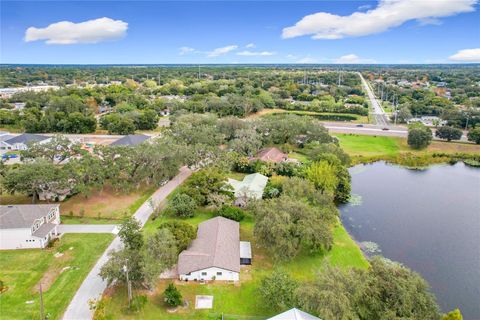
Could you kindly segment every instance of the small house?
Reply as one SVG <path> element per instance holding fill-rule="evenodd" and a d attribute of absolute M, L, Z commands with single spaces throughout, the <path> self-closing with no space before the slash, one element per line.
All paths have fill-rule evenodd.
<path fill-rule="evenodd" d="M 51 138 L 47 136 L 35 134 L 24 133 L 24 134 L 13 136 L 6 140 L 0 141 L 0 150 L 27 150 L 29 145 L 36 143 L 44 143 L 49 142 Z"/>
<path fill-rule="evenodd" d="M 130 134 L 132 135 L 127 135 L 115 141 L 110 144 L 112 146 L 135 146 L 140 144 L 150 139 L 150 136 L 145 135 L 141 134 Z"/>
<path fill-rule="evenodd" d="M 292 309 L 286 311 L 282 313 L 268 319 L 266 320 L 321 320 L 321 319 L 296 308 L 292 308 Z"/>
<path fill-rule="evenodd" d="M 178 260 L 177 269 L 180 280 L 187 281 L 205 281 L 212 280 L 235 281 L 239 281 L 240 266 L 242 263 L 242 258 L 247 259 L 251 262 L 251 249 L 247 253 L 246 245 L 239 241 L 239 223 L 235 221 L 222 217 L 215 217 L 199 224 L 197 234 L 197 238 L 193 240 L 189 247 L 180 253 Z"/>
<path fill-rule="evenodd" d="M 235 204 L 241 206 L 245 206 L 249 199 L 262 199 L 264 190 L 268 181 L 268 177 L 258 173 L 256 173 L 245 176 L 243 180 L 239 181 L 234 179 L 228 179 L 228 183 L 232 186 L 234 193 L 235 199 Z"/>

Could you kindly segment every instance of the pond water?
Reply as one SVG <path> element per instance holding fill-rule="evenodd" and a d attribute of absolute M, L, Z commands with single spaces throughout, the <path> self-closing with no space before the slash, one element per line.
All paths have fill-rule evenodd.
<path fill-rule="evenodd" d="M 380 254 L 392 260 L 400 262 L 421 274 L 430 284 L 443 311 L 460 308 L 465 319 L 480 319 L 480 169 L 469 167 L 463 164 L 433 166 L 425 170 L 411 170 L 379 162 L 373 164 L 356 166 L 350 169 L 352 177 L 352 201 L 340 208 L 344 225 L 352 236 L 367 251 Z"/>

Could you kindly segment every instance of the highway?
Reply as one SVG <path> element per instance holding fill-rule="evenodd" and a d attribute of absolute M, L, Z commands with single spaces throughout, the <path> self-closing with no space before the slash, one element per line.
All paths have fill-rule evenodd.
<path fill-rule="evenodd" d="M 406 127 L 398 126 L 388 126 L 389 130 L 382 130 L 383 128 L 376 125 L 368 124 L 358 124 L 335 122 L 322 122 L 324 126 L 328 129 L 330 133 L 347 133 L 363 135 L 389 136 L 400 137 L 404 137 L 404 138 L 408 136 L 408 130 Z"/>
<path fill-rule="evenodd" d="M 373 92 L 368 84 L 359 71 L 358 73 L 357 73 L 361 79 L 362 83 L 362 84 L 369 98 L 374 111 L 373 116 L 374 114 L 376 125 L 384 127 L 388 127 L 388 118 L 385 112 L 376 98 Z"/>

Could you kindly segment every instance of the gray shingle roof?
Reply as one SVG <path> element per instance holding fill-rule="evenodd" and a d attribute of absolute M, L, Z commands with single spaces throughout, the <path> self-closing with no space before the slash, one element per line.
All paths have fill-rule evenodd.
<path fill-rule="evenodd" d="M 264 188 L 266 187 L 268 181 L 268 177 L 258 173 L 256 173 L 245 176 L 243 180 L 239 181 L 234 179 L 228 179 L 228 183 L 233 187 L 235 196 L 237 198 L 246 196 L 249 198 L 257 199 L 261 199 L 263 195 Z"/>
<path fill-rule="evenodd" d="M 178 261 L 178 274 L 187 274 L 191 272 L 213 267 L 220 268 L 236 272 L 240 272 L 240 259 L 239 236 L 239 223 L 235 221 L 221 217 L 216 217 L 200 223 L 198 227 L 197 238 L 193 240 L 188 249 L 181 252 Z"/>
<path fill-rule="evenodd" d="M 53 209 L 58 207 L 58 204 L 41 204 L 39 205 L 4 205 L 0 206 L 0 229 L 28 228 L 30 228 L 35 220 L 43 217 L 47 216 L 49 212 Z"/>
<path fill-rule="evenodd" d="M 5 140 L 6 143 L 11 144 L 20 143 L 24 143 L 24 144 L 42 141 L 50 138 L 50 137 L 42 135 L 25 133 L 20 135 L 19 135 L 7 140 Z"/>
<path fill-rule="evenodd" d="M 44 237 L 52 231 L 57 225 L 52 223 L 43 223 L 32 235 L 35 237 L 42 238 Z"/>
<path fill-rule="evenodd" d="M 132 146 L 140 144 L 149 139 L 150 137 L 146 135 L 140 134 L 136 135 L 127 135 L 117 140 L 110 144 L 110 145 L 115 146 L 121 145 L 128 146 Z"/>

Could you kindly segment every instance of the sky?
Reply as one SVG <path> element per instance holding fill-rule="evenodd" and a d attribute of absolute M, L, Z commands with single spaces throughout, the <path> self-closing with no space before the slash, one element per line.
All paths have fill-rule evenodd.
<path fill-rule="evenodd" d="M 477 0 L 390 0 L 368 1 L 124 1 L 1 1 L 0 63 L 59 64 L 171 64 L 190 63 L 194 64 L 219 63 L 317 63 L 321 64 L 348 63 L 465 63 L 480 62 L 480 5 Z"/>

